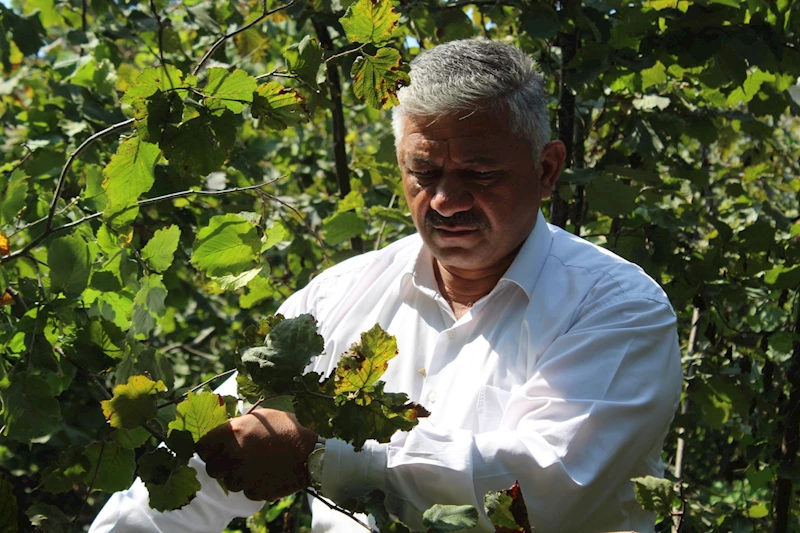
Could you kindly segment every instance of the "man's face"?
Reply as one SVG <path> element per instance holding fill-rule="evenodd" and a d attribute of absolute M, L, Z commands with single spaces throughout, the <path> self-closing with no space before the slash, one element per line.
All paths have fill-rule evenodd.
<path fill-rule="evenodd" d="M 437 260 L 445 266 L 468 270 L 481 270 L 502 264 L 513 258 L 535 223 L 542 198 L 547 196 L 555 180 L 542 179 L 542 166 L 534 159 L 529 141 L 512 132 L 508 112 L 457 113 L 438 117 L 405 116 L 403 136 L 399 141 L 397 150 L 405 194 L 416 228 Z"/>

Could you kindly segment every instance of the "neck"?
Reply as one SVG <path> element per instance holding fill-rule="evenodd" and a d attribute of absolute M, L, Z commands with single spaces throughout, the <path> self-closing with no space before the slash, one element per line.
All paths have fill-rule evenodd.
<path fill-rule="evenodd" d="M 474 303 L 491 292 L 513 261 L 517 251 L 515 251 L 498 264 L 482 269 L 464 269 L 445 265 L 434 259 L 434 272 L 440 292 L 448 302 L 458 318 L 462 316 L 471 308 Z"/>

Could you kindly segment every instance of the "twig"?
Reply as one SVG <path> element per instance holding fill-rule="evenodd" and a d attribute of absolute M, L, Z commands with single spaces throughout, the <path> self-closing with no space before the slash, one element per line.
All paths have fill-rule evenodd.
<path fill-rule="evenodd" d="M 269 16 L 281 10 L 287 9 L 293 5 L 296 0 L 291 0 L 287 3 L 272 10 L 268 10 L 267 5 L 267 0 L 263 1 L 263 11 L 261 15 L 251 22 L 239 29 L 220 37 L 209 49 L 202 57 L 193 70 L 191 74 L 196 75 L 202 67 L 221 45 L 234 36 L 247 30 L 256 25 Z"/>
<path fill-rule="evenodd" d="M 158 12 L 157 7 L 154 0 L 150 0 L 150 6 L 156 19 L 159 28 L 158 31 L 158 42 L 160 63 L 163 67 L 165 65 L 163 53 L 163 33 L 164 27 L 163 22 Z"/>
<path fill-rule="evenodd" d="M 251 186 L 234 188 L 217 191 L 189 190 L 172 193 L 148 199 L 138 201 L 135 205 L 137 207 L 145 206 L 162 201 L 180 198 L 193 195 L 201 195 L 212 196 L 228 194 L 258 189 L 273 183 L 284 176 L 259 184 Z M 103 211 L 84 216 L 80 219 L 46 231 L 19 250 L 9 255 L 0 258 L 0 265 L 24 255 L 31 249 L 37 245 L 47 237 L 53 234 L 68 230 L 81 224 L 103 216 Z"/>
<path fill-rule="evenodd" d="M 326 64 L 331 61 L 344 56 L 361 51 L 365 47 L 367 43 L 364 43 L 359 46 L 328 57 L 325 61 Z"/>
<path fill-rule="evenodd" d="M 93 476 L 91 481 L 88 485 L 81 506 L 69 526 L 73 527 L 83 511 L 88 500 L 88 498 L 92 491 L 98 475 L 107 440 L 107 435 L 101 442 L 101 446 Z"/>
<path fill-rule="evenodd" d="M 19 292 L 9 286 L 10 287 L 6 287 L 6 291 L 10 294 L 16 304 L 20 306 L 26 314 L 30 310 Z"/>
<path fill-rule="evenodd" d="M 87 29 L 87 6 L 88 0 L 82 0 L 81 19 L 81 24 L 82 32 L 86 33 Z"/>
<path fill-rule="evenodd" d="M 62 169 L 50 208 L 47 220 L 45 235 L 52 227 L 53 220 L 66 178 L 68 172 L 75 159 L 90 145 L 95 141 L 105 136 L 126 128 L 133 124 L 135 119 L 133 118 L 127 120 L 113 125 L 92 135 L 88 138 L 72 153 Z"/>
<path fill-rule="evenodd" d="M 202 388 L 218 378 L 226 377 L 236 372 L 236 369 L 232 369 L 225 372 L 216 375 L 210 378 L 190 389 L 179 397 L 177 398 L 161 404 L 157 406 L 157 410 L 170 405 L 179 403 L 188 396 L 190 392 L 192 393 Z"/>
<path fill-rule="evenodd" d="M 323 497 L 320 493 L 310 488 L 304 488 L 305 493 L 317 499 L 331 509 L 341 512 L 372 533 L 380 533 L 375 530 L 355 516 L 355 513 L 349 510 L 339 506 Z"/>
<path fill-rule="evenodd" d="M 21 145 L 28 150 L 28 153 L 7 173 L 11 174 L 15 171 L 23 166 L 29 158 L 33 155 L 34 151 L 29 148 L 26 144 Z"/>
<path fill-rule="evenodd" d="M 383 233 L 385 230 L 387 223 L 385 219 L 381 225 L 376 241 L 374 249 L 379 251 L 382 240 Z M 393 193 L 389 203 L 388 208 L 391 209 L 397 197 L 396 193 Z"/>
<path fill-rule="evenodd" d="M 35 346 L 35 342 L 43 304 L 46 299 L 41 272 L 38 262 L 32 256 L 25 256 L 33 262 L 37 276 L 38 290 L 39 296 L 37 304 L 37 310 L 32 332 L 31 333 L 31 339 L 26 356 L 26 367 L 28 372 L 30 372 L 33 351 Z"/>
<path fill-rule="evenodd" d="M 325 251 L 324 242 L 320 236 L 307 222 L 300 211 L 299 211 L 294 207 L 277 197 L 259 190 L 260 195 L 285 207 L 294 213 L 305 227 L 315 238 L 320 245 L 320 251 L 322 252 L 324 259 L 328 262 L 330 262 L 330 258 Z"/>
<path fill-rule="evenodd" d="M 13 236 L 29 228 L 47 220 L 47 215 L 35 221 L 29 223 L 22 227 L 15 230 L 9 237 Z M 59 216 L 67 211 L 73 207 L 78 203 L 80 197 L 75 197 L 62 209 L 57 212 L 54 216 Z"/>
<path fill-rule="evenodd" d="M 266 397 L 262 397 L 244 414 L 248 415 L 250 414 L 258 408 L 261 404 L 267 400 L 267 398 Z"/>
<path fill-rule="evenodd" d="M 297 78 L 297 75 L 289 73 L 282 72 L 276 71 L 271 72 L 267 73 L 254 77 L 258 81 L 271 77 L 295 78 Z"/>

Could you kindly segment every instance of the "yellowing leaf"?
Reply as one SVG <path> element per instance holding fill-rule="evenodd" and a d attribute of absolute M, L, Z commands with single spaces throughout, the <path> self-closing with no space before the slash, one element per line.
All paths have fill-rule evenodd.
<path fill-rule="evenodd" d="M 253 94 L 257 87 L 257 83 L 254 77 L 239 69 L 229 72 L 223 68 L 209 68 L 208 73 L 208 82 L 202 92 L 206 97 L 205 101 L 206 105 L 213 109 L 218 109 L 222 107 L 226 107 L 235 113 L 241 113 L 245 105 L 253 101 Z"/>
<path fill-rule="evenodd" d="M 117 151 L 103 171 L 104 179 L 102 186 L 108 198 L 108 204 L 103 216 L 113 227 L 122 228 L 129 225 L 136 217 L 138 213 L 137 201 L 142 193 L 149 191 L 154 182 L 154 167 L 160 156 L 160 150 L 157 145 L 141 141 L 137 138 L 132 138 L 120 144 Z"/>
<path fill-rule="evenodd" d="M 403 63 L 399 52 L 392 48 L 380 48 L 375 57 L 365 54 L 357 59 L 353 64 L 351 71 L 353 79 L 353 89 L 355 94 L 360 100 L 365 101 L 375 109 L 387 109 L 398 104 L 397 93 L 398 89 L 410 82 L 407 66 Z"/>
<path fill-rule="evenodd" d="M 336 394 L 350 394 L 372 389 L 388 367 L 388 362 L 397 355 L 397 346 L 395 338 L 384 331 L 377 323 L 373 328 L 361 334 L 361 342 L 353 345 L 341 358 L 336 370 Z"/>
<path fill-rule="evenodd" d="M 308 113 L 304 97 L 295 89 L 287 88 L 276 82 L 270 82 L 257 87 L 253 97 L 251 111 L 254 118 L 260 119 L 259 123 L 276 130 L 283 130 L 299 123 L 308 121 Z"/>
<path fill-rule="evenodd" d="M 194 249 L 191 261 L 197 268 L 212 276 L 236 275 L 253 266 L 253 262 L 261 247 L 261 242 L 255 225 L 234 214 L 228 214 L 213 217 L 207 226 L 201 229 L 197 235 L 197 244 Z"/>
<path fill-rule="evenodd" d="M 114 389 L 112 399 L 101 401 L 103 413 L 113 428 L 133 429 L 142 425 L 156 416 L 157 412 L 155 395 L 159 392 L 166 391 L 166 387 L 162 380 L 155 382 L 142 375 L 136 375 L 129 378 L 127 384 L 118 385 Z"/>
<path fill-rule="evenodd" d="M 658 60 L 653 67 L 641 70 L 642 84 L 642 90 L 645 91 L 652 86 L 658 85 L 665 82 L 667 78 L 666 73 L 666 67 Z"/>
<path fill-rule="evenodd" d="M 227 422 L 228 418 L 224 402 L 218 394 L 207 392 L 197 394 L 189 392 L 186 399 L 177 406 L 176 419 L 168 424 L 170 433 L 176 430 L 190 432 L 195 443 L 211 430 L 218 426 Z"/>
<path fill-rule="evenodd" d="M 167 228 L 156 231 L 152 238 L 148 242 L 142 250 L 141 254 L 143 259 L 147 262 L 152 269 L 157 272 L 162 272 L 168 269 L 172 263 L 180 240 L 180 230 L 176 224 Z"/>
<path fill-rule="evenodd" d="M 4 232 L 0 232 L 0 256 L 8 255 L 10 252 L 10 242 L 8 238 Z"/>
<path fill-rule="evenodd" d="M 348 8 L 344 16 L 339 19 L 346 33 L 348 40 L 352 42 L 371 43 L 381 46 L 391 39 L 399 21 L 400 15 L 393 9 L 391 0 L 358 0 Z"/>

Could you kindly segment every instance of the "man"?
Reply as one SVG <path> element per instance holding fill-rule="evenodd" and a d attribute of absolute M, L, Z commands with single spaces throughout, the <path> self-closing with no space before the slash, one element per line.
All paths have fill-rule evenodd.
<path fill-rule="evenodd" d="M 404 191 L 418 232 L 379 251 L 353 258 L 327 270 L 286 301 L 280 311 L 288 317 L 310 312 L 318 321 L 326 352 L 314 364 L 314 370 L 328 375 L 343 352 L 376 322 L 397 338 L 399 352 L 384 376 L 389 391 L 403 391 L 433 413 L 409 433 L 398 432 L 387 445 L 369 441 L 361 453 L 332 438 L 324 444 L 321 491 L 335 502 L 381 488 L 391 509 L 413 527 L 421 529 L 420 514 L 432 504 L 471 504 L 481 509 L 485 492 L 505 489 L 519 481 L 533 527 L 539 532 L 652 531 L 654 519 L 636 503 L 630 477 L 663 474 L 660 451 L 681 392 L 681 368 L 675 316 L 663 291 L 639 267 L 546 223 L 538 208 L 554 187 L 566 155 L 563 143 L 550 139 L 544 84 L 530 58 L 514 47 L 489 41 L 457 41 L 438 46 L 412 61 L 411 86 L 401 89 L 393 120 Z M 222 478 L 231 489 L 244 491 L 225 496 L 196 461 L 204 488 L 193 503 L 178 512 L 160 514 L 147 509 L 147 494 L 140 482 L 125 493 L 115 495 L 95 522 L 93 531 L 220 531 L 232 517 L 254 513 L 262 504 L 248 499 L 272 499 L 304 488 L 309 482 L 305 464 L 318 439 L 287 413 L 263 410 L 233 420 L 209 434 L 197 447 L 210 476 Z M 356 532 L 360 526 L 315 500 L 312 504 L 314 532 Z M 484 516 L 478 531 L 493 531 Z"/>

